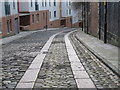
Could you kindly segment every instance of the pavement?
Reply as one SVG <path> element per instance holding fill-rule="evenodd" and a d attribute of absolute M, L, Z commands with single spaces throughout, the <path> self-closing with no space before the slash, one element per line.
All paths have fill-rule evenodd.
<path fill-rule="evenodd" d="M 41 29 L 43 30 L 30 31 L 21 31 L 20 33 L 13 36 L 7 37 L 0 39 L 0 45 L 3 44 L 5 44 L 17 39 L 22 38 L 20 37 L 24 37 L 33 33 L 41 31 L 46 31 L 46 29 Z M 48 28 L 47 31 L 52 30 L 56 30 L 61 28 Z"/>
<path fill-rule="evenodd" d="M 80 30 L 74 33 L 74 34 L 76 37 L 82 44 L 86 46 L 86 48 L 87 48 L 95 55 L 101 60 L 104 62 L 102 63 L 104 63 L 115 72 L 119 75 L 120 75 L 119 69 L 120 71 L 119 64 L 119 58 L 118 54 L 119 56 L 118 50 L 120 50 L 120 48 L 117 47 L 107 43 L 106 45 L 102 40 L 100 40 L 97 38 L 92 36 L 85 33 L 80 29 Z"/>

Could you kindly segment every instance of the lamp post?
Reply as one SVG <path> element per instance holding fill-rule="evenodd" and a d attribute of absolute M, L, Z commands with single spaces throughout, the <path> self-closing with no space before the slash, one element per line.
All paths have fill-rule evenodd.
<path fill-rule="evenodd" d="M 84 3 L 82 1 L 82 32 L 83 30 L 84 26 L 83 28 L 84 18 L 84 11 L 83 13 L 84 9 Z"/>
<path fill-rule="evenodd" d="M 88 4 L 90 3 L 86 2 L 86 7 L 87 11 L 86 9 L 87 15 L 86 13 L 87 19 L 87 23 L 86 21 L 87 25 L 86 23 L 87 28 L 86 32 L 88 35 Z"/>

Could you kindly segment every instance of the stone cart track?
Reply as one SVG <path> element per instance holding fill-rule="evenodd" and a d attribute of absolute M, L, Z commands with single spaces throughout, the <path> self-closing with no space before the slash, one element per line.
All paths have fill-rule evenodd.
<path fill-rule="evenodd" d="M 64 35 L 70 31 L 65 31 L 67 32 L 64 32 L 56 36 L 53 40 L 46 57 L 45 58 L 43 62 L 43 64 L 39 73 L 38 77 L 34 86 L 34 89 L 39 88 L 43 89 L 44 88 L 68 88 L 66 89 L 71 88 L 75 88 L 73 89 L 77 88 L 76 82 L 75 82 L 71 67 L 70 62 L 68 58 L 68 57 L 67 53 L 64 39 Z"/>
<path fill-rule="evenodd" d="M 96 57 L 83 45 L 82 44 L 79 40 L 77 40 L 76 36 L 75 38 L 75 33 L 78 33 L 76 32 L 72 33 L 69 37 L 74 47 L 74 49 L 75 49 L 78 56 L 81 62 L 85 68 L 91 78 L 98 89 L 105 89 L 109 88 L 108 89 L 110 88 L 117 89 L 115 88 L 120 89 L 120 78 L 114 73 L 105 65 Z"/>
<path fill-rule="evenodd" d="M 51 36 L 56 33 L 60 32 L 62 30 L 54 30 L 52 31 L 44 31 L 36 32 L 27 36 L 21 38 L 13 41 L 7 44 L 3 45 L 2 46 L 2 77 L 1 75 L 2 79 L 2 87 L 0 88 L 15 88 L 17 84 L 21 78 L 24 74 L 27 69 L 33 60 L 40 51 L 46 42 L 49 38 Z"/>

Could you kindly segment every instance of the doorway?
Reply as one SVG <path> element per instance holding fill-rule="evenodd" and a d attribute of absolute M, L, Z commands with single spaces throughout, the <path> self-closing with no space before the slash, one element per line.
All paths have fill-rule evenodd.
<path fill-rule="evenodd" d="M 18 18 L 15 18 L 15 34 L 18 34 L 19 32 L 19 28 L 18 25 L 19 27 L 18 22 Z"/>

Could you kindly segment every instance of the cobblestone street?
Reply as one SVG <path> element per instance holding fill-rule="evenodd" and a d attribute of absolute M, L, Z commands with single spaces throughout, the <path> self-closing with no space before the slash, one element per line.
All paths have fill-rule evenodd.
<path fill-rule="evenodd" d="M 100 61 L 102 60 L 100 60 L 89 51 L 82 43 L 78 40 L 77 39 L 75 36 L 75 33 L 78 33 L 76 32 L 74 33 L 69 36 L 71 41 L 73 45 L 80 60 L 80 63 L 81 61 L 83 65 L 91 78 L 98 89 L 112 88 L 116 89 L 114 88 L 120 88 L 120 78 L 112 71 L 105 65 Z"/>
<path fill-rule="evenodd" d="M 27 69 L 33 60 L 40 51 L 44 45 L 51 35 L 52 35 L 56 33 L 62 31 L 60 30 L 55 30 L 53 31 L 44 31 L 36 32 L 32 34 L 13 41 L 7 44 L 3 45 L 2 46 L 2 66 L 3 70 L 1 71 L 3 72 L 2 79 L 2 88 L 15 88 L 15 87 L 21 78 L 24 74 Z"/>
<path fill-rule="evenodd" d="M 120 0 L 95 0 L 97 1 L 89 0 L 0 0 L 0 62 L 0 90 L 34 90 L 120 90 L 120 58 L 119 54 L 120 48 Z"/>
<path fill-rule="evenodd" d="M 2 61 L 2 88 L 11 88 L 13 89 L 17 86 L 21 79 L 25 74 L 29 67 L 35 59 L 40 53 L 45 54 L 46 54 L 45 58 L 43 58 L 43 61 L 40 68 L 36 69 L 39 69 L 37 77 L 35 79 L 34 86 L 33 84 L 33 89 L 44 89 L 51 88 L 49 89 L 55 88 L 59 88 L 59 89 L 63 88 L 70 89 L 68 88 L 74 89 L 72 88 L 76 89 L 78 88 L 78 84 L 76 79 L 82 80 L 86 80 L 79 84 L 83 85 L 83 87 L 87 87 L 93 83 L 98 90 L 109 88 L 120 88 L 120 78 L 110 69 L 104 64 L 80 42 L 74 34 L 78 32 L 73 30 L 76 28 L 60 28 L 62 29 L 47 31 L 41 31 L 35 32 L 31 34 L 3 45 L 2 48 L 3 48 L 2 55 L 3 56 Z M 76 59 L 74 55 L 73 58 L 69 54 L 68 48 L 73 54 L 73 52 L 70 47 L 68 42 L 66 42 L 65 36 L 72 31 L 73 31 L 73 33 L 68 36 L 68 38 L 71 44 L 72 47 L 73 45 L 73 50 L 75 50 L 76 54 L 77 57 L 78 55 L 79 63 Z M 46 42 L 50 44 L 50 46 L 46 52 L 47 49 L 43 52 L 40 51 L 44 48 Z M 27 76 L 26 79 L 27 81 L 27 77 L 30 78 L 36 77 L 33 75 L 29 76 Z M 51 43 L 49 43 L 50 38 L 52 35 L 56 35 L 51 39 Z M 37 66 L 34 66 L 34 65 L 39 65 L 39 63 L 33 65 L 34 67 L 36 67 L 32 69 L 34 70 Z M 74 72 L 79 72 L 79 71 L 83 73 L 79 73 L 75 74 Z M 39 61 L 41 57 L 35 60 Z M 74 66 L 74 65 L 78 65 L 79 66 Z M 31 82 L 27 82 L 27 83 L 31 83 L 32 81 Z M 84 83 L 85 81 L 85 86 L 84 85 Z M 72 70 L 76 69 L 75 70 L 75 71 Z"/>

